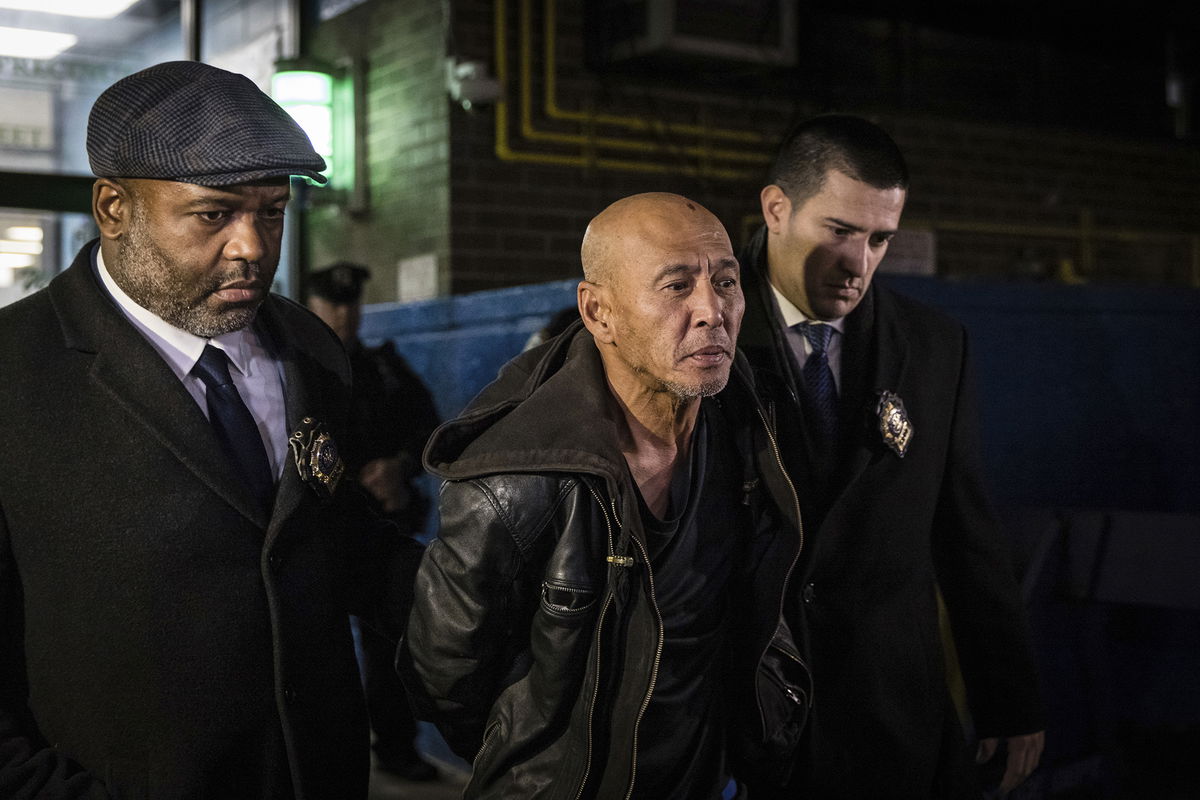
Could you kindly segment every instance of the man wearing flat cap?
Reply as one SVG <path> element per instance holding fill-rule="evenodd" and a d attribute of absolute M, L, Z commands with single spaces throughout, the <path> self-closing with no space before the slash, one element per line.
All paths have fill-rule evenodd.
<path fill-rule="evenodd" d="M 278 261 L 291 174 L 320 181 L 324 164 L 294 121 L 246 78 L 201 64 L 173 61 L 117 81 L 95 102 L 86 145 L 96 180 L 92 208 L 100 233 L 46 289 L 0 312 L 0 413 L 5 423 L 0 480 L 0 798 L 362 798 L 368 779 L 368 731 L 346 613 L 354 613 L 392 630 L 404 612 L 411 541 L 371 514 L 363 496 L 341 481 L 350 383 L 348 363 L 338 339 L 305 308 L 268 293 Z"/>

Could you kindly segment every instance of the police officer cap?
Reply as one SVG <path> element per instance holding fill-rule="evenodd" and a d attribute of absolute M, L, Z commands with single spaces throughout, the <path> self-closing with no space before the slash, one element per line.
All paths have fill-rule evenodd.
<path fill-rule="evenodd" d="M 318 296 L 335 303 L 353 303 L 360 299 L 363 285 L 370 277 L 370 271 L 364 266 L 348 262 L 339 262 L 324 269 L 315 271 L 308 275 L 308 290 L 310 294 Z"/>
<path fill-rule="evenodd" d="M 87 151 L 93 173 L 101 177 L 173 180 L 207 186 L 224 186 L 283 176 L 302 175 L 324 184 L 325 162 L 312 146 L 306 134 L 285 111 L 246 77 L 198 62 L 180 61 L 160 63 L 118 81 L 101 94 L 91 110 L 87 131 Z"/>

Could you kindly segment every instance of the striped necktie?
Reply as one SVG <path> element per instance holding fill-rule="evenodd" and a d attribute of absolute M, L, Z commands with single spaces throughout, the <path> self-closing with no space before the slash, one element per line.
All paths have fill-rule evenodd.
<path fill-rule="evenodd" d="M 815 430 L 827 441 L 831 441 L 835 438 L 838 420 L 837 389 L 832 370 L 829 364 L 827 349 L 836 330 L 830 325 L 812 322 L 803 322 L 795 326 L 806 338 L 811 348 L 811 352 L 805 362 L 802 372 L 806 390 L 812 406 L 816 413 Z"/>

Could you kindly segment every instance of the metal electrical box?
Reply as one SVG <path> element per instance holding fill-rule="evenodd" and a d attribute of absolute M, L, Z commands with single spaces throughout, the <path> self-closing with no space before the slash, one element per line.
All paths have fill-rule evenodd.
<path fill-rule="evenodd" d="M 611 63 L 642 59 L 733 62 L 782 67 L 795 66 L 797 56 L 797 0 L 596 0 L 603 32 L 605 59 Z"/>

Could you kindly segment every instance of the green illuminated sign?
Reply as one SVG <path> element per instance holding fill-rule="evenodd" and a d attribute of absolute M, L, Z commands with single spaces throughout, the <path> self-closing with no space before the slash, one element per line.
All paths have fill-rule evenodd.
<path fill-rule="evenodd" d="M 288 69 L 277 72 L 272 78 L 271 91 L 272 98 L 292 116 L 308 135 L 315 149 L 327 162 L 325 173 L 334 188 L 346 188 L 353 184 L 353 113 L 351 93 L 340 89 L 331 74 L 317 70 Z"/>

